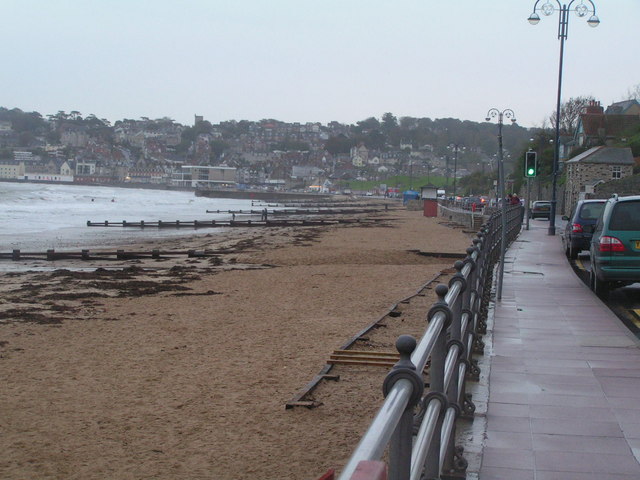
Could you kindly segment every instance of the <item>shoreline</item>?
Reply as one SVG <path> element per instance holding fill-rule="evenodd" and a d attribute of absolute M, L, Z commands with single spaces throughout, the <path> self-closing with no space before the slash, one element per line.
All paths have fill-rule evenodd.
<path fill-rule="evenodd" d="M 38 180 L 4 179 L 0 179 L 0 182 L 7 183 L 51 185 L 107 187 L 133 189 L 194 192 L 194 196 L 201 196 L 209 198 L 247 199 L 268 200 L 278 201 L 279 200 L 311 199 L 324 200 L 346 197 L 343 195 L 337 195 L 306 192 L 270 191 L 255 189 L 199 189 L 196 187 L 183 187 L 170 185 L 145 183 L 125 182 L 102 183 L 100 182 L 77 182 Z"/>
<path fill-rule="evenodd" d="M 316 479 L 330 468 L 343 465 L 383 399 L 380 391 L 386 368 L 361 366 L 337 366 L 338 382 L 324 382 L 311 394 L 320 407 L 285 409 L 285 405 L 325 364 L 329 354 L 396 302 L 433 277 L 435 273 L 451 270 L 452 261 L 419 256 L 414 250 L 462 253 L 470 243 L 468 235 L 444 225 L 442 219 L 422 217 L 421 211 L 389 211 L 381 225 L 303 227 L 231 233 L 227 238 L 175 239 L 170 242 L 174 248 L 224 246 L 234 250 L 217 258 L 129 262 L 119 271 L 74 272 L 64 268 L 52 273 L 0 274 L 0 289 L 4 303 L 0 304 L 0 361 L 7 376 L 0 398 L 0 425 L 6 434 L 0 440 L 0 476 L 42 478 L 135 478 L 182 479 L 201 478 L 232 479 L 243 478 Z M 402 315 L 369 335 L 365 348 L 390 350 L 399 334 L 421 335 L 428 306 L 436 297 L 431 291 L 402 307 Z"/>

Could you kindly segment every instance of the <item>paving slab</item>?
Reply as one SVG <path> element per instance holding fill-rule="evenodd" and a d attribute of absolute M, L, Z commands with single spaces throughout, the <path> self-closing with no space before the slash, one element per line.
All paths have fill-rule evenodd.
<path fill-rule="evenodd" d="M 548 236 L 548 221 L 531 221 L 529 230 L 524 230 L 506 252 L 502 299 L 495 301 L 485 355 L 490 356 L 486 366 L 489 370 L 487 379 L 488 397 L 484 419 L 485 430 L 477 472 L 469 472 L 471 477 L 483 480 L 503 479 L 570 480 L 621 480 L 640 479 L 640 342 L 607 307 L 576 275 L 564 255 L 559 235 Z"/>

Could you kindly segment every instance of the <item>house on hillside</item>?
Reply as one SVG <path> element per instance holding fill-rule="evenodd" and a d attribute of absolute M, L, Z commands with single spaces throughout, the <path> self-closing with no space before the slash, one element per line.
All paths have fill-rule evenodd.
<path fill-rule="evenodd" d="M 580 115 L 574 137 L 574 147 L 591 147 L 599 145 L 611 145 L 622 138 L 626 131 L 632 128 L 640 125 L 640 103 L 636 100 L 630 100 L 622 102 L 617 102 L 608 107 L 606 113 L 599 102 L 593 101 L 587 106 L 584 112 Z"/>
<path fill-rule="evenodd" d="M 595 187 L 600 183 L 623 178 L 633 174 L 634 159 L 630 147 L 617 147 L 599 146 L 590 149 L 566 162 L 567 177 L 564 202 L 564 213 L 569 212 L 578 200 L 583 199 L 594 192 Z"/>
<path fill-rule="evenodd" d="M 614 103 L 608 107 L 605 112 L 605 115 L 612 115 L 616 114 L 625 115 L 640 115 L 640 103 L 637 99 L 632 99 Z"/>
<path fill-rule="evenodd" d="M 356 167 L 361 167 L 365 166 L 368 162 L 369 152 L 365 145 L 361 143 L 357 146 L 352 147 L 350 153 L 352 165 Z"/>

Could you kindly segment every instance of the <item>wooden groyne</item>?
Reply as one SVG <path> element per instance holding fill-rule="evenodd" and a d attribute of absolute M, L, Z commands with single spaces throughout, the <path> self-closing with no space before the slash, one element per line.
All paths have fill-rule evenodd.
<path fill-rule="evenodd" d="M 243 199 L 260 200 L 273 202 L 286 201 L 328 201 L 333 197 L 329 194 L 307 193 L 285 192 L 260 191 L 256 190 L 216 189 L 201 188 L 195 190 L 195 196 L 213 198 L 224 198 Z"/>
<path fill-rule="evenodd" d="M 317 208 L 325 207 L 330 208 L 338 208 L 342 207 L 353 208 L 388 207 L 395 207 L 400 206 L 399 202 L 352 202 L 302 202 L 280 203 L 267 203 L 256 201 L 252 201 L 252 206 L 267 207 L 286 207 Z"/>
<path fill-rule="evenodd" d="M 351 214 L 378 213 L 387 209 L 373 208 L 357 208 L 339 209 L 319 208 L 297 209 L 286 209 L 272 210 L 265 209 L 261 210 L 206 210 L 206 213 L 228 214 L 245 215 L 261 215 L 265 214 L 274 216 L 297 215 L 317 215 L 324 214 L 328 215 Z"/>
<path fill-rule="evenodd" d="M 233 250 L 205 250 L 165 251 L 157 249 L 146 251 L 126 251 L 121 249 L 113 251 L 93 251 L 86 249 L 79 251 L 57 251 L 50 249 L 45 252 L 24 252 L 19 249 L 15 249 L 10 253 L 0 252 L 0 260 L 10 260 L 14 261 L 29 260 L 46 260 L 50 261 L 61 260 L 126 260 L 150 258 L 155 259 L 184 256 L 191 258 L 215 257 L 223 254 L 233 252 Z"/>
<path fill-rule="evenodd" d="M 218 220 L 164 221 L 107 221 L 99 222 L 87 221 L 87 227 L 112 227 L 135 228 L 193 228 L 248 227 L 277 227 L 300 226 L 317 226 L 337 224 L 364 223 L 373 223 L 381 221 L 383 219 L 360 219 L 343 218 L 339 219 L 320 219 L 316 220 L 300 219 L 264 220 L 226 220 L 222 221 Z"/>

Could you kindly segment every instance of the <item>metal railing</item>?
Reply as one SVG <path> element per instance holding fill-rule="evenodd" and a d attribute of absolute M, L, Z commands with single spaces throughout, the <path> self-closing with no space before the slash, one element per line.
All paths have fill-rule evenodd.
<path fill-rule="evenodd" d="M 467 249 L 464 261 L 456 261 L 454 265 L 456 272 L 447 285 L 439 284 L 435 290 L 438 298 L 427 314 L 427 327 L 419 342 L 409 335 L 401 335 L 395 343 L 401 358 L 387 376 L 383 384 L 384 402 L 339 476 L 339 480 L 350 480 L 361 462 L 379 461 L 388 449 L 388 480 L 409 480 L 459 478 L 464 477 L 467 465 L 462 448 L 455 445 L 456 420 L 461 417 L 472 418 L 476 408 L 470 395 L 465 392 L 466 380 L 479 380 L 480 370 L 472 354 L 483 354 L 484 344 L 481 337 L 486 331 L 494 266 L 499 259 L 502 224 L 501 220 L 502 210 L 491 215 Z M 507 218 L 506 244 L 511 243 L 518 236 L 522 221 L 522 207 L 507 207 L 504 212 Z M 423 373 L 428 363 L 429 389 L 425 392 Z"/>

